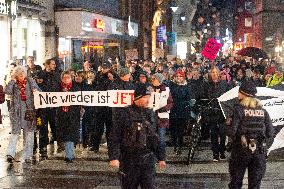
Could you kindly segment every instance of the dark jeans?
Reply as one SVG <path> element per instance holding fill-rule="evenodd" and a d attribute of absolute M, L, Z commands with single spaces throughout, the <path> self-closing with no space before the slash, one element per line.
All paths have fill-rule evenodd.
<path fill-rule="evenodd" d="M 154 155 L 152 154 L 145 158 L 143 157 L 136 158 L 134 159 L 128 158 L 125 160 L 121 160 L 120 174 L 121 178 L 121 185 L 122 189 L 138 189 L 138 185 L 139 186 L 143 189 L 155 189 L 155 175 L 156 177 L 155 168 L 155 164 Z"/>
<path fill-rule="evenodd" d="M 48 137 L 48 125 L 42 125 L 39 129 L 39 149 L 40 153 L 46 153 L 47 151 L 47 146 L 49 142 Z"/>
<path fill-rule="evenodd" d="M 53 141 L 50 142 L 57 141 L 56 126 L 56 110 L 53 108 L 48 108 L 45 110 L 44 117 L 43 115 L 45 122 L 47 126 L 48 124 L 49 123 L 52 136 L 53 140 Z"/>
<path fill-rule="evenodd" d="M 173 145 L 175 148 L 180 147 L 182 147 L 183 143 L 183 139 L 185 130 L 187 125 L 187 119 L 177 118 L 171 118 L 170 121 L 170 128 L 173 141 Z"/>
<path fill-rule="evenodd" d="M 166 138 L 166 132 L 167 128 L 158 128 L 158 132 L 160 141 L 159 146 L 159 153 L 163 154 L 162 155 L 162 157 L 165 157 L 166 155 L 166 140 L 165 142 Z"/>
<path fill-rule="evenodd" d="M 213 156 L 218 156 L 219 158 L 219 155 L 224 153 L 225 151 L 225 143 L 226 139 L 225 130 L 224 124 L 220 123 L 212 123 L 210 124 L 211 138 L 211 142 L 213 154 Z M 220 142 L 219 140 L 220 137 Z"/>
<path fill-rule="evenodd" d="M 47 153 L 47 145 L 49 144 L 48 133 L 48 125 L 44 117 L 45 116 L 41 116 L 42 125 L 40 126 L 36 126 L 38 127 L 39 135 L 39 145 L 37 142 L 37 136 L 35 131 L 34 144 L 34 153 L 39 146 L 39 151 L 42 155 Z"/>
<path fill-rule="evenodd" d="M 241 189 L 242 187 L 244 175 L 247 168 L 248 168 L 248 188 L 251 189 L 260 189 L 261 181 L 265 173 L 266 167 L 266 155 L 264 154 L 258 154 L 246 156 L 241 156 L 237 157 L 236 155 L 235 158 L 233 153 L 232 155 L 233 157 L 230 159 L 229 164 L 229 171 L 231 180 L 229 184 L 229 188 L 232 189 Z"/>
<path fill-rule="evenodd" d="M 208 123 L 201 121 L 201 134 L 202 140 L 206 140 L 210 138 L 210 125 Z"/>
<path fill-rule="evenodd" d="M 84 147 L 87 147 L 87 145 L 90 145 L 90 137 L 94 132 L 95 128 L 94 117 L 94 111 L 90 110 L 87 109 L 85 113 L 84 114 L 82 121 L 82 143 Z"/>
<path fill-rule="evenodd" d="M 90 141 L 91 145 L 95 150 L 99 150 L 99 146 L 101 142 L 102 136 L 103 135 L 105 126 L 106 126 L 106 137 L 108 142 L 108 140 L 109 134 L 112 127 L 112 115 L 107 114 L 96 114 L 95 117 L 95 127 L 94 132 L 92 132 Z"/>

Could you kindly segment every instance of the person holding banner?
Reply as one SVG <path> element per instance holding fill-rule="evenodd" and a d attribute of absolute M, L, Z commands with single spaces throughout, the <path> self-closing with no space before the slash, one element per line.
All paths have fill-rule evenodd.
<path fill-rule="evenodd" d="M 204 86 L 204 87 L 205 92 L 204 93 L 206 98 L 210 100 L 210 105 L 212 108 L 208 110 L 210 111 L 205 112 L 205 121 L 210 127 L 211 142 L 213 155 L 213 160 L 214 162 L 218 162 L 220 160 L 224 160 L 226 159 L 225 152 L 225 145 L 226 137 L 225 133 L 224 122 L 225 120 L 218 102 L 217 98 L 229 90 L 229 86 L 228 86 L 227 82 L 221 80 L 220 77 L 220 73 L 218 67 L 214 67 L 210 70 L 209 75 L 209 80 Z"/>
<path fill-rule="evenodd" d="M 255 84 L 251 81 L 245 81 L 240 85 L 238 96 L 240 103 L 235 105 L 232 120 L 231 128 L 228 128 L 228 136 L 233 140 L 232 145 L 231 157 L 229 163 L 230 182 L 228 187 L 231 189 L 242 189 L 243 178 L 246 170 L 248 167 L 248 189 L 260 189 L 261 181 L 266 169 L 266 139 L 274 137 L 274 132 L 272 122 L 268 113 L 261 105 L 259 101 L 255 97 L 257 90 Z"/>
<path fill-rule="evenodd" d="M 24 141 L 23 158 L 24 162 L 29 164 L 32 163 L 32 159 L 34 142 L 34 132 L 36 128 L 36 120 L 34 116 L 25 116 L 32 114 L 26 112 L 35 112 L 34 107 L 34 103 L 33 92 L 37 91 L 41 91 L 35 81 L 31 78 L 27 77 L 27 73 L 26 69 L 22 66 L 16 66 L 11 77 L 11 79 L 4 90 L 7 95 L 11 95 L 11 107 L 9 111 L 12 132 L 9 140 L 9 144 L 7 150 L 7 160 L 9 163 L 13 163 L 16 153 L 16 149 L 18 140 L 21 133 L 21 129 L 23 129 Z"/>
<path fill-rule="evenodd" d="M 64 143 L 65 151 L 65 162 L 70 163 L 72 163 L 75 157 L 74 154 L 74 144 L 78 142 L 79 142 L 80 117 L 80 106 L 63 106 L 61 107 L 56 108 L 56 119 L 57 131 L 56 129 L 57 135 L 57 141 L 61 146 L 63 142 Z M 76 84 L 76 83 L 72 81 L 72 75 L 69 71 L 65 71 L 61 74 L 61 78 L 60 91 L 58 92 L 69 92 L 80 91 L 80 89 Z"/>

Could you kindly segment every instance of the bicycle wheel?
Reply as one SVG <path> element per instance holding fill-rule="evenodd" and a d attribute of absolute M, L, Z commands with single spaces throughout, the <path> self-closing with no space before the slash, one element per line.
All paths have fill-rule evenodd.
<path fill-rule="evenodd" d="M 186 163 L 188 166 L 189 164 L 193 160 L 196 148 L 197 147 L 201 137 L 201 125 L 198 123 L 197 123 L 193 125 L 191 134 L 189 142 L 188 155 Z"/>

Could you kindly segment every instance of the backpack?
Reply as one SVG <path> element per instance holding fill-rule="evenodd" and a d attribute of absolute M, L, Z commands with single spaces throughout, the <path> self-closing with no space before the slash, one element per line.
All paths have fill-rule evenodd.
<path fill-rule="evenodd" d="M 4 92 L 3 87 L 4 86 L 0 85 L 0 104 L 4 103 L 5 101 L 5 93 Z"/>
<path fill-rule="evenodd" d="M 145 115 L 141 114 L 140 115 L 130 110 L 130 114 L 131 122 L 130 126 L 127 126 L 124 133 L 123 141 L 124 145 L 128 150 L 133 151 L 142 151 L 149 150 L 155 152 L 157 149 L 159 145 L 159 138 L 153 125 L 147 119 Z"/>

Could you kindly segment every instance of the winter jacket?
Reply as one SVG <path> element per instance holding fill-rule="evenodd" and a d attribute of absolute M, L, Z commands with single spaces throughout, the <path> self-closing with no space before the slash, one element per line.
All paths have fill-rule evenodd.
<path fill-rule="evenodd" d="M 227 130 L 227 134 L 233 141 L 233 146 L 232 153 L 240 155 L 248 155 L 247 150 L 242 146 L 241 139 L 244 135 L 248 143 L 250 139 L 256 139 L 257 143 L 256 144 L 256 153 L 267 153 L 263 148 L 263 143 L 267 141 L 267 139 L 272 139 L 274 136 L 274 128 L 270 117 L 266 110 L 261 107 L 251 108 L 245 107 L 237 103 L 234 107 L 234 111 L 232 117 L 232 125 Z"/>
<path fill-rule="evenodd" d="M 109 85 L 109 90 L 133 90 L 135 89 L 135 85 L 131 82 L 132 81 L 126 82 L 120 79 L 118 79 L 116 80 Z"/>
<path fill-rule="evenodd" d="M 170 89 L 173 100 L 173 106 L 170 113 L 170 118 L 174 118 L 189 119 L 191 114 L 190 113 L 190 100 L 193 99 L 194 99 L 194 95 L 192 91 L 190 91 L 190 89 L 186 81 L 183 85 L 176 84 L 178 83 L 171 82 L 170 85 Z"/>
<path fill-rule="evenodd" d="M 81 107 L 79 106 L 69 106 L 69 111 L 67 112 L 62 111 L 62 107 L 60 107 L 56 108 L 56 112 L 57 140 L 60 142 L 65 142 L 69 141 L 75 143 L 79 141 L 80 118 L 80 111 Z M 76 84 L 74 81 L 71 90 L 65 93 L 71 92 L 80 91 L 80 89 Z M 62 92 L 61 88 L 58 92 Z"/>
<path fill-rule="evenodd" d="M 138 122 L 142 120 L 142 118 L 148 122 L 148 126 L 156 132 L 156 120 L 154 114 L 152 110 L 145 108 L 141 108 L 134 105 L 124 108 L 116 108 L 112 115 L 113 126 L 110 132 L 109 143 L 108 142 L 109 148 L 108 152 L 110 160 L 119 160 L 126 155 L 132 159 L 137 159 L 137 161 L 142 158 L 147 154 L 154 153 L 159 161 L 165 160 L 165 157 L 162 157 L 162 153 L 159 152 L 159 148 L 156 148 L 156 150 L 145 148 L 146 149 L 135 150 L 134 148 L 128 147 L 128 137 L 127 133 L 128 129 L 132 126 L 133 122 Z M 156 142 L 154 141 L 147 141 L 150 142 Z"/>
<path fill-rule="evenodd" d="M 266 87 L 272 87 L 276 85 L 281 84 L 283 80 L 283 75 L 279 78 L 277 78 L 275 74 L 273 76 L 269 78 L 266 84 Z"/>
<path fill-rule="evenodd" d="M 55 92 L 59 90 L 60 90 L 60 84 L 61 80 L 60 77 L 60 73 L 55 71 L 48 72 L 45 70 L 43 71 L 44 77 L 44 81 L 43 85 L 47 88 L 43 90 L 46 92 Z"/>
<path fill-rule="evenodd" d="M 205 95 L 207 100 L 208 98 L 211 102 L 209 105 L 212 107 L 204 112 L 204 118 L 206 122 L 213 123 L 221 123 L 224 121 L 224 117 L 218 102 L 218 100 L 216 99 L 229 90 L 229 86 L 225 81 L 213 82 L 211 81 L 206 83 L 204 88 L 205 90 Z"/>
<path fill-rule="evenodd" d="M 38 73 L 42 71 L 42 70 L 41 66 L 37 65 L 34 65 L 34 67 L 32 69 L 28 67 L 27 68 L 27 76 L 33 78 L 34 79 L 38 74 Z"/>
<path fill-rule="evenodd" d="M 194 94 L 195 99 L 198 100 L 204 98 L 205 94 L 204 95 L 204 90 L 205 80 L 204 82 L 203 78 L 201 78 L 197 80 L 193 80 L 193 79 L 189 81 L 189 85 L 190 89 Z"/>
<path fill-rule="evenodd" d="M 14 80 L 9 81 L 9 82 L 5 89 L 5 93 L 8 95 L 11 95 L 11 106 L 9 112 L 9 114 L 11 122 L 12 134 L 20 134 L 21 132 L 21 128 L 26 129 L 30 132 L 34 131 L 36 127 L 36 121 L 31 122 L 24 119 L 27 106 L 30 110 L 30 108 L 34 108 L 34 101 L 32 89 L 33 90 L 41 91 L 41 90 L 36 83 L 32 78 L 26 78 L 28 79 L 25 91 L 26 97 L 27 95 L 27 100 L 22 102 L 20 94 L 20 90 L 18 86 Z"/>

